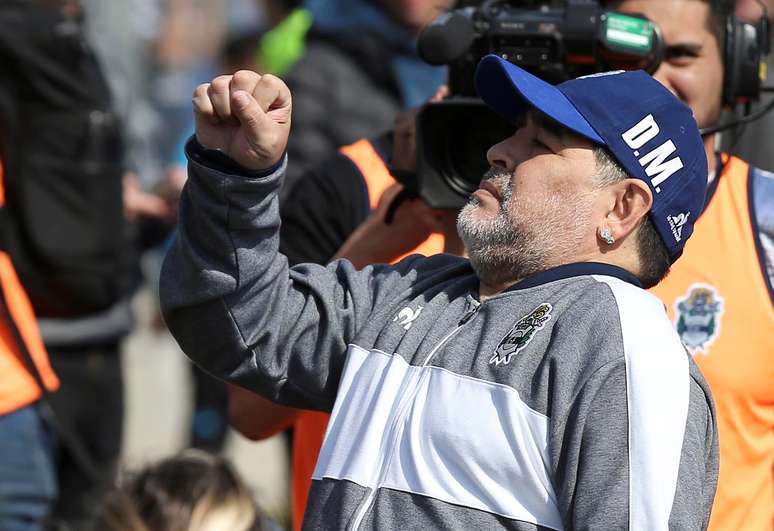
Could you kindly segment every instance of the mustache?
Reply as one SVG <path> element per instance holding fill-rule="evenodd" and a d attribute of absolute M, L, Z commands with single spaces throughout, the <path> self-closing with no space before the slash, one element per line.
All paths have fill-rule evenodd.
<path fill-rule="evenodd" d="M 484 174 L 482 177 L 482 181 L 489 181 L 498 191 L 500 196 L 501 206 L 504 210 L 512 195 L 511 173 L 507 170 L 503 168 L 495 166 L 491 166 Z"/>
<path fill-rule="evenodd" d="M 491 181 L 497 181 L 510 180 L 510 172 L 503 168 L 495 166 L 491 166 L 483 175 L 481 179 L 483 182 L 484 180 Z"/>

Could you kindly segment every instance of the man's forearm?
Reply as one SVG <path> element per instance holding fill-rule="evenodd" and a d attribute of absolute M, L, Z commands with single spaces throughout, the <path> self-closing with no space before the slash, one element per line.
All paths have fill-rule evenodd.
<path fill-rule="evenodd" d="M 186 354 L 207 370 L 227 379 L 238 380 L 253 351 L 244 335 L 258 332 L 244 328 L 249 322 L 254 323 L 257 316 L 240 323 L 233 316 L 248 300 L 262 301 L 268 306 L 272 305 L 270 283 L 284 270 L 287 277 L 287 263 L 278 252 L 278 211 L 276 194 L 284 168 L 284 164 L 268 175 L 237 175 L 237 167 L 231 167 L 192 141 L 187 150 L 190 159 L 189 178 L 181 198 L 179 233 L 165 260 L 160 286 L 162 309 L 168 326 Z"/>

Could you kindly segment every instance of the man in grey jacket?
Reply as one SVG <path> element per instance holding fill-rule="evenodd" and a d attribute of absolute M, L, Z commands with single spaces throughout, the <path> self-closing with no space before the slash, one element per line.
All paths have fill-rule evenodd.
<path fill-rule="evenodd" d="M 181 204 L 180 234 L 163 267 L 161 297 L 168 325 L 185 352 L 207 371 L 286 405 L 330 411 L 332 416 L 315 472 L 304 524 L 305 529 L 638 529 L 705 529 L 717 479 L 717 447 L 713 405 L 705 382 L 683 348 L 659 301 L 641 288 L 657 283 L 679 256 L 702 206 L 707 174 L 705 153 L 691 111 L 645 72 L 611 73 L 580 78 L 553 87 L 493 55 L 480 63 L 475 79 L 481 98 L 518 127 L 515 134 L 489 149 L 490 169 L 457 224 L 471 258 L 412 256 L 393 266 L 377 265 L 357 270 L 347 261 L 291 267 L 278 251 L 278 190 L 286 165 L 285 148 L 290 126 L 291 96 L 279 78 L 242 72 L 200 86 L 195 94 L 196 136 L 187 147 L 190 175 Z"/>

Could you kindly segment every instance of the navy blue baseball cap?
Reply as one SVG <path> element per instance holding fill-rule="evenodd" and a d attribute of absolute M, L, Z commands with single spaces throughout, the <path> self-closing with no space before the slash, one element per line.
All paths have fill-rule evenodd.
<path fill-rule="evenodd" d="M 533 107 L 565 127 L 597 144 L 605 146 L 628 174 L 647 183 L 653 195 L 653 205 L 649 213 L 659 234 L 666 245 L 673 263 L 679 256 L 704 205 L 708 174 L 706 152 L 692 111 L 661 84 L 644 71 L 608 72 L 581 77 L 553 86 L 496 55 L 489 55 L 481 59 L 474 78 L 477 91 L 484 102 L 511 123 L 517 123 L 524 112 Z"/>

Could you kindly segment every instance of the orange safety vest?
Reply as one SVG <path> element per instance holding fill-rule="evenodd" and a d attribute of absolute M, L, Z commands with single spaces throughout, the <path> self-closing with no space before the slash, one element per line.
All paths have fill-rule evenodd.
<path fill-rule="evenodd" d="M 40 374 L 47 389 L 54 392 L 59 386 L 59 382 L 52 369 L 28 298 L 18 279 L 10 257 L 7 253 L 0 251 L 0 286 L 8 312 L 0 312 L 0 379 L 0 415 L 10 413 L 36 401 L 40 398 L 41 392 L 34 378 L 29 372 L 19 345 L 8 319 L 13 320 Z M 5 202 L 2 164 L 0 161 L 0 208 L 4 206 Z"/>
<path fill-rule="evenodd" d="M 711 530 L 771 530 L 774 526 L 774 310 L 756 246 L 757 228 L 751 219 L 750 177 L 748 164 L 740 159 L 724 156 L 716 190 L 705 210 L 695 224 L 695 231 L 666 279 L 651 290 L 665 302 L 670 317 L 708 382 L 716 404 L 720 453 L 719 481 L 710 523 Z"/>
<path fill-rule="evenodd" d="M 292 476 L 293 526 L 294 530 L 300 530 L 311 484 L 311 479 L 327 426 L 329 415 L 319 412 L 303 411 L 294 424 L 294 429 L 291 472 Z M 396 182 L 369 140 L 364 139 L 343 147 L 338 150 L 353 162 L 363 176 L 367 187 L 371 209 L 375 208 L 384 191 Z M 405 256 L 418 253 L 429 256 L 443 252 L 444 246 L 444 235 L 434 233 L 415 249 L 396 259 L 395 263 Z"/>

